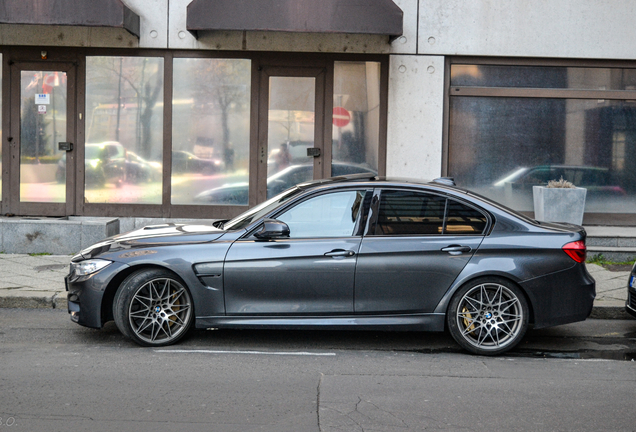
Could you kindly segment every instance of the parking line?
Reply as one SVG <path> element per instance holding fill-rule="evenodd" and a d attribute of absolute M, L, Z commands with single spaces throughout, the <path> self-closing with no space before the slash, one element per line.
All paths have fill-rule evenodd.
<path fill-rule="evenodd" d="M 241 351 L 207 350 L 184 350 L 177 349 L 173 350 L 154 350 L 154 352 L 163 353 L 195 353 L 218 354 L 237 354 L 260 355 L 303 356 L 336 356 L 336 353 L 322 353 L 300 352 L 279 352 L 257 351 Z"/>

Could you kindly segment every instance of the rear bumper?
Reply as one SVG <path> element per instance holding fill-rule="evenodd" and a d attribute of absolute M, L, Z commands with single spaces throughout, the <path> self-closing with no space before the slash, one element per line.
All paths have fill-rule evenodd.
<path fill-rule="evenodd" d="M 588 272 L 584 264 L 577 264 L 569 269 L 522 282 L 521 285 L 528 295 L 533 310 L 534 322 L 534 328 L 541 328 L 581 321 L 585 320 L 591 313 L 595 296 L 595 281 Z"/>

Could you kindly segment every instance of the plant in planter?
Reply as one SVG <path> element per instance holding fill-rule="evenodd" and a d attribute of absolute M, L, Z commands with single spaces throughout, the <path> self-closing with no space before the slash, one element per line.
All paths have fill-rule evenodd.
<path fill-rule="evenodd" d="M 587 189 L 576 187 L 570 182 L 562 178 L 548 182 L 547 186 L 533 186 L 533 192 L 535 219 L 542 221 L 559 222 L 567 222 L 579 225 L 582 225 Z"/>

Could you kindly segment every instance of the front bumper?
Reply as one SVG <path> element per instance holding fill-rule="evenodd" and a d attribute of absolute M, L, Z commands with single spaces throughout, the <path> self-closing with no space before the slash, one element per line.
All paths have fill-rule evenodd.
<path fill-rule="evenodd" d="M 636 318 L 636 272 L 632 272 L 628 281 L 628 296 L 626 304 L 626 312 Z"/>
<path fill-rule="evenodd" d="M 123 263 L 113 262 L 113 263 L 97 272 L 87 276 L 78 276 L 72 273 L 65 277 L 65 282 L 68 293 L 67 295 L 68 311 L 71 316 L 71 320 L 83 326 L 94 328 L 102 328 L 105 322 L 105 318 L 103 312 L 103 303 L 107 289 L 113 278 L 123 270 L 129 266 Z"/>

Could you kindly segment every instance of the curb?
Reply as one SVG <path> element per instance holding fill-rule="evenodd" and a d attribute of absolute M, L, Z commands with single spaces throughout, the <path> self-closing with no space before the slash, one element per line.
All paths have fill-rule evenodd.
<path fill-rule="evenodd" d="M 49 296 L 22 296 L 0 297 L 0 308 L 14 308 L 37 309 L 67 309 L 67 304 L 66 293 L 56 293 Z"/>
<path fill-rule="evenodd" d="M 612 306 L 608 305 L 606 306 L 594 306 L 590 315 L 589 318 L 594 319 L 602 319 L 625 320 L 630 320 L 634 318 L 625 311 L 625 306 Z"/>

